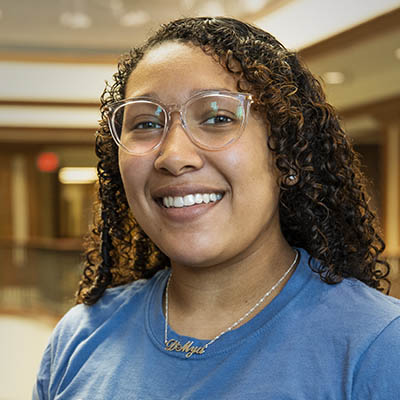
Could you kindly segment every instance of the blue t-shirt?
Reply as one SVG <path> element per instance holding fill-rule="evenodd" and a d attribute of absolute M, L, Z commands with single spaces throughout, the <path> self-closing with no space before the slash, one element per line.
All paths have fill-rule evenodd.
<path fill-rule="evenodd" d="M 71 309 L 58 324 L 45 351 L 34 390 L 33 399 L 116 400 L 199 399 L 239 399 L 306 400 L 317 399 L 400 400 L 400 301 L 384 295 L 354 279 L 347 279 L 336 285 L 325 284 L 307 265 L 308 254 L 302 249 L 300 263 L 289 281 L 269 305 L 243 326 L 225 334 L 208 348 L 204 354 L 194 354 L 187 358 L 187 353 L 165 351 L 162 298 L 169 272 L 165 270 L 158 273 L 150 280 L 142 280 L 107 290 L 103 297 L 93 306 L 78 305 Z M 169 329 L 169 337 L 179 340 L 181 344 L 193 341 L 197 345 L 204 345 L 206 341 L 181 336 Z"/>

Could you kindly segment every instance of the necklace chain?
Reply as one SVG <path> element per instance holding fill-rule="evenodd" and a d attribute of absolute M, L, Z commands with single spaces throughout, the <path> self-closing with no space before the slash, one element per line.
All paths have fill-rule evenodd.
<path fill-rule="evenodd" d="M 169 287 L 172 276 L 172 270 L 167 282 L 165 296 L 165 318 L 164 341 L 166 347 L 165 349 L 169 351 L 181 351 L 187 353 L 186 357 L 190 357 L 193 353 L 203 354 L 207 348 L 222 336 L 236 327 L 259 307 L 283 281 L 295 266 L 299 255 L 299 253 L 296 249 L 296 254 L 292 263 L 288 269 L 276 283 L 262 296 L 256 304 L 241 317 L 225 330 L 221 332 L 203 346 L 201 347 L 192 347 L 193 342 L 189 342 L 183 346 L 177 341 L 175 340 L 168 340 L 168 313 L 169 309 L 168 304 L 168 299 Z M 169 344 L 172 341 L 172 345 Z"/>

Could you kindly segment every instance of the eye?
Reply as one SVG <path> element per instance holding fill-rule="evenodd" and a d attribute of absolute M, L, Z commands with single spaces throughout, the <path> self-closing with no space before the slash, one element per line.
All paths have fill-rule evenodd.
<path fill-rule="evenodd" d="M 162 129 L 163 127 L 161 124 L 153 121 L 145 121 L 137 124 L 132 128 L 135 130 L 140 130 L 144 129 L 145 130 L 158 129 Z"/>
<path fill-rule="evenodd" d="M 225 124 L 233 122 L 233 119 L 227 116 L 223 115 L 219 115 L 209 118 L 203 122 L 203 124 L 208 125 Z"/>

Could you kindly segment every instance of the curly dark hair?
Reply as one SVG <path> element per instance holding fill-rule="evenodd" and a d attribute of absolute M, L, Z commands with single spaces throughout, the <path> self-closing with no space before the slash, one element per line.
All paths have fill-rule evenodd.
<path fill-rule="evenodd" d="M 327 103 L 319 82 L 302 63 L 296 53 L 289 51 L 271 35 L 256 27 L 234 19 L 221 17 L 217 18 L 200 17 L 179 19 L 162 26 L 142 47 L 133 49 L 122 57 L 112 85 L 107 84 L 101 99 L 102 118 L 96 138 L 96 153 L 98 157 L 99 198 L 95 206 L 96 212 L 94 226 L 87 238 L 85 264 L 77 296 L 77 303 L 93 304 L 101 297 L 106 288 L 123 284 L 142 278 L 151 278 L 158 270 L 170 267 L 170 259 L 159 250 L 137 223 L 129 208 L 118 167 L 118 149 L 110 134 L 107 122 L 107 105 L 124 98 L 127 79 L 148 50 L 167 41 L 177 41 L 197 46 L 220 62 L 223 67 L 238 78 L 238 90 L 250 92 L 255 100 L 254 108 L 265 120 L 269 128 L 267 138 L 269 148 L 273 152 L 276 166 L 280 174 L 280 218 L 282 231 L 289 245 L 304 248 L 310 254 L 309 265 L 316 270 L 311 256 L 321 262 L 317 271 L 324 282 L 331 284 L 340 282 L 344 278 L 353 277 L 380 291 L 391 285 L 388 280 L 389 264 L 380 257 L 385 247 L 375 225 L 375 217 L 369 207 L 359 160 L 340 125 L 338 115 L 332 106 Z M 295 184 L 289 179 L 290 174 L 296 176 Z"/>

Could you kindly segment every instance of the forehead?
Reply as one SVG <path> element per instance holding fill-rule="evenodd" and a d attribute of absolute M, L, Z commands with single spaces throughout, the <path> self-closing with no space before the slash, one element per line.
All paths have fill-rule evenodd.
<path fill-rule="evenodd" d="M 148 51 L 132 72 L 128 80 L 126 90 L 126 97 L 131 97 L 147 95 L 152 95 L 168 97 L 188 97 L 194 91 L 211 89 L 237 91 L 237 78 L 218 63 L 219 62 L 209 55 L 205 54 L 201 48 L 192 45 L 175 42 L 166 42 L 159 46 Z"/>

